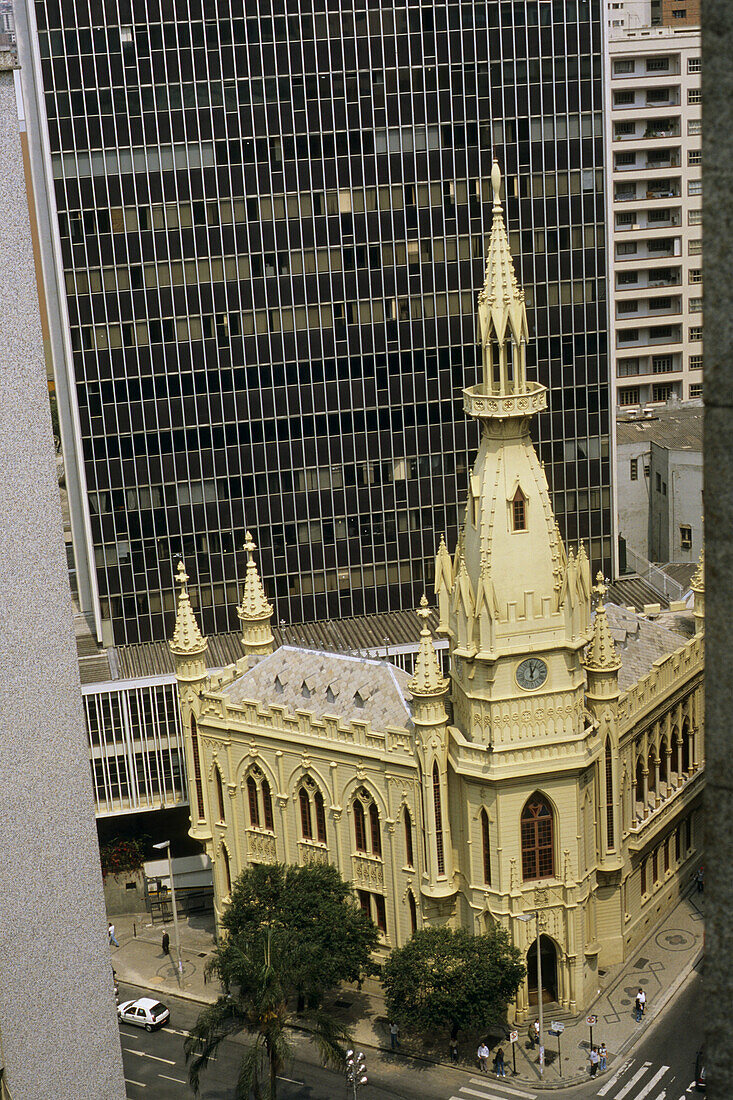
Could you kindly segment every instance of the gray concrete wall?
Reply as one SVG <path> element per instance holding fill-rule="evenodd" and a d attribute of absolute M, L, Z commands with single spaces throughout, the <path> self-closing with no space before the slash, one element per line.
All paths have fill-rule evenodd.
<path fill-rule="evenodd" d="M 650 448 L 649 505 L 649 533 L 648 537 L 649 553 L 649 560 L 653 562 L 665 563 L 671 560 L 669 550 L 669 520 L 670 488 L 669 451 L 652 442 Z"/>
<path fill-rule="evenodd" d="M 674 562 L 698 562 L 702 546 L 703 482 L 703 467 L 702 454 L 685 451 L 669 451 L 669 489 L 670 499 L 668 515 L 669 529 L 668 543 L 670 550 L 670 560 Z M 683 524 L 692 528 L 692 546 L 690 550 L 682 549 L 680 528 Z"/>
<path fill-rule="evenodd" d="M 7 1087 L 15 1100 L 123 1100 L 125 1093 L 87 750 L 83 718 L 30 234 L 13 71 L 0 53 L 0 304 L 0 686 L 0 1020 Z"/>
<path fill-rule="evenodd" d="M 644 476 L 644 467 L 649 461 L 649 444 L 646 440 L 617 446 L 617 474 L 618 530 L 619 536 L 625 539 L 628 547 L 643 557 L 648 559 L 649 498 L 649 478 Z M 636 459 L 638 476 L 635 481 L 630 478 L 631 463 Z"/>
<path fill-rule="evenodd" d="M 705 686 L 707 775 L 706 802 L 706 844 L 709 854 L 706 877 L 706 950 L 705 967 L 708 1080 L 708 1100 L 729 1100 L 733 1093 L 733 901 L 733 749 L 731 653 L 733 649 L 733 281 L 733 6 L 730 0 L 705 0 L 702 6 L 702 66 L 704 190 L 703 211 L 705 322 L 705 423 L 706 677 Z"/>

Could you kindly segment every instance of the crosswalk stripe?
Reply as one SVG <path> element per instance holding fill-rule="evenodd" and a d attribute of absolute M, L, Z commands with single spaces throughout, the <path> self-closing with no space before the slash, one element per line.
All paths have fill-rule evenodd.
<path fill-rule="evenodd" d="M 633 1061 L 632 1061 L 622 1066 L 597 1094 L 599 1096 L 604 1096 L 617 1084 L 620 1079 L 627 1071 L 633 1065 Z"/>
<path fill-rule="evenodd" d="M 522 1098 L 522 1100 L 536 1100 L 537 1094 L 511 1088 L 507 1086 L 492 1082 L 492 1087 L 511 1096 Z M 471 1078 L 469 1084 L 484 1085 L 485 1083 L 482 1079 Z"/>
<path fill-rule="evenodd" d="M 478 1091 L 462 1087 L 460 1090 L 461 1093 L 476 1097 L 480 1100 L 507 1100 L 506 1096 L 495 1092 Z M 451 1100 L 465 1100 L 465 1095 L 463 1096 L 454 1096 L 449 1099 Z"/>
<path fill-rule="evenodd" d="M 615 1100 L 622 1100 L 631 1090 L 639 1079 L 643 1076 L 652 1064 L 647 1062 L 643 1064 L 642 1068 L 638 1071 L 625 1087 L 619 1092 L 615 1098 Z"/>
<path fill-rule="evenodd" d="M 643 1100 L 659 1082 L 670 1067 L 666 1066 L 662 1066 L 652 1079 L 635 1098 L 635 1100 Z"/>

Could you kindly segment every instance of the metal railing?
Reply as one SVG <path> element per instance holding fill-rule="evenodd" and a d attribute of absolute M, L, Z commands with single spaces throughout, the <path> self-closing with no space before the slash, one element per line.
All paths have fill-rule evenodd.
<path fill-rule="evenodd" d="M 686 590 L 660 567 L 650 562 L 627 546 L 626 551 L 628 569 L 635 572 L 646 581 L 653 590 L 668 601 L 681 599 L 685 594 Z"/>

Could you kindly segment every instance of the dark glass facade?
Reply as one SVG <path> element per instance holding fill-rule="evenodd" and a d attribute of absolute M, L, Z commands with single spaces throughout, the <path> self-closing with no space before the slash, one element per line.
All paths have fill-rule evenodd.
<path fill-rule="evenodd" d="M 453 546 L 477 438 L 462 409 L 461 388 L 476 377 L 475 311 L 491 217 L 490 166 L 495 154 L 506 177 L 506 222 L 530 309 L 530 373 L 550 388 L 550 410 L 539 422 L 539 441 L 561 527 L 568 540 L 587 539 L 593 569 L 610 560 L 611 530 L 603 179 L 601 3 L 570 0 L 340 5 L 319 0 L 263 0 L 254 7 L 215 0 L 35 0 L 36 15 L 98 587 L 118 643 L 164 637 L 172 622 L 174 558 L 183 553 L 205 633 L 233 628 L 246 529 L 256 532 L 262 573 L 278 621 L 295 622 L 413 606 L 432 585 L 434 556 L 441 532 Z"/>

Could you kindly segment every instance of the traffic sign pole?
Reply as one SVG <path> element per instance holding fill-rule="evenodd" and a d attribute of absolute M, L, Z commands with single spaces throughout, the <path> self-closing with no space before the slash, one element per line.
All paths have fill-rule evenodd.
<path fill-rule="evenodd" d="M 518 1038 L 518 1030 L 509 1031 L 509 1040 L 512 1046 L 513 1064 L 513 1075 L 517 1077 L 516 1062 L 516 1045 Z"/>
<path fill-rule="evenodd" d="M 590 1030 L 590 1048 L 592 1051 L 593 1045 L 593 1027 L 597 1022 L 597 1015 L 590 1015 L 585 1019 L 588 1025 Z"/>
<path fill-rule="evenodd" d="M 561 1050 L 560 1045 L 560 1032 L 557 1033 L 558 1047 L 558 1059 L 559 1075 L 562 1076 Z"/>
<path fill-rule="evenodd" d="M 550 1030 L 556 1034 L 558 1042 L 558 1063 L 560 1076 L 562 1076 L 561 1059 L 560 1037 L 565 1027 L 564 1023 L 552 1021 Z"/>

